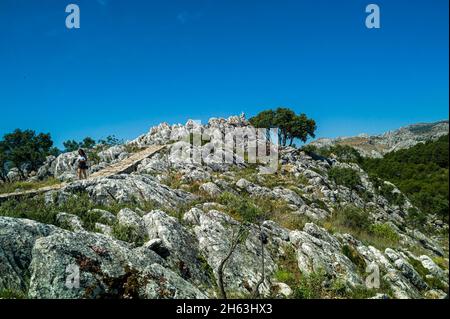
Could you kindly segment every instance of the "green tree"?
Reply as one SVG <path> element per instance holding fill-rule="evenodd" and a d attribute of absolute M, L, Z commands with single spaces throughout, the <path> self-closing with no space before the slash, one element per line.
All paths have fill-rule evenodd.
<path fill-rule="evenodd" d="M 95 147 L 96 143 L 96 141 L 90 137 L 85 137 L 80 145 L 81 148 L 86 149 L 91 149 Z"/>
<path fill-rule="evenodd" d="M 292 146 L 294 139 L 298 139 L 304 143 L 307 141 L 308 137 L 315 137 L 316 124 L 314 120 L 310 119 L 309 120 L 305 114 L 300 114 L 299 116 L 295 116 L 292 121 L 288 129 L 288 136 L 290 139 L 290 146 Z"/>
<path fill-rule="evenodd" d="M 80 148 L 80 144 L 74 140 L 68 140 L 64 142 L 63 141 L 64 151 L 67 152 L 72 152 L 78 150 Z"/>
<path fill-rule="evenodd" d="M 289 145 L 293 145 L 294 140 L 298 139 L 304 143 L 310 137 L 315 137 L 314 133 L 316 129 L 316 124 L 314 120 L 310 119 L 304 114 L 296 115 L 295 112 L 287 108 L 280 107 L 275 110 L 266 110 L 259 113 L 249 120 L 252 125 L 259 128 L 278 128 L 278 143 L 281 145 L 286 146 L 289 139 Z M 270 134 L 268 131 L 268 138 L 270 141 Z"/>
<path fill-rule="evenodd" d="M 14 132 L 4 135 L 3 143 L 3 156 L 11 165 L 13 167 L 17 168 L 23 179 L 25 177 L 23 169 L 26 167 L 31 170 L 37 170 L 40 165 L 42 165 L 48 155 L 52 155 L 57 154 L 57 149 L 53 147 L 53 142 L 49 133 L 46 134 L 42 133 L 37 134 L 32 130 L 24 130 L 16 129 Z"/>
<path fill-rule="evenodd" d="M 100 144 L 107 146 L 113 146 L 123 144 L 123 140 L 118 139 L 115 135 L 110 135 L 105 138 L 106 139 L 101 139 L 97 142 Z"/>
<path fill-rule="evenodd" d="M 68 140 L 62 143 L 65 149 L 65 152 L 71 152 L 76 151 L 81 148 L 82 149 L 90 149 L 94 148 L 97 144 L 95 140 L 90 137 L 85 137 L 82 142 L 78 142 L 74 140 Z"/>
<path fill-rule="evenodd" d="M 295 119 L 295 113 L 291 110 L 287 108 L 277 108 L 275 112 L 275 119 L 274 117 L 275 122 L 275 126 L 278 127 L 279 131 L 279 144 L 286 146 L 287 138 L 288 140 L 290 129 L 291 131 L 291 126 Z"/>
<path fill-rule="evenodd" d="M 8 181 L 7 177 L 8 169 L 8 160 L 6 154 L 5 146 L 3 141 L 0 141 L 0 178 L 3 182 L 7 182 Z"/>
<path fill-rule="evenodd" d="M 272 110 L 267 110 L 261 112 L 254 117 L 250 118 L 250 123 L 255 127 L 260 128 L 264 128 L 268 129 L 276 127 L 275 126 L 275 112 Z M 266 131 L 266 136 L 267 140 L 270 140 L 270 131 Z"/>

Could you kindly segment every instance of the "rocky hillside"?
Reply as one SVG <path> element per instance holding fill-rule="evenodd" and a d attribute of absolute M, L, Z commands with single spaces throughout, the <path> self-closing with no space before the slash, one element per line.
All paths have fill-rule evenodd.
<path fill-rule="evenodd" d="M 217 298 L 221 297 L 300 298 L 444 298 L 448 292 L 448 224 L 438 220 L 428 220 L 427 231 L 414 228 L 408 222 L 408 214 L 415 207 L 393 184 L 372 181 L 359 166 L 305 153 L 300 149 L 288 148 L 281 149 L 277 174 L 262 174 L 261 164 L 251 164 L 226 151 L 211 152 L 211 144 L 218 143 L 212 136 L 199 146 L 187 147 L 188 142 L 179 140 L 184 137 L 192 138 L 206 129 L 244 127 L 250 125 L 242 116 L 226 119 L 211 119 L 205 127 L 190 121 L 184 125 L 160 124 L 133 141 L 98 153 L 99 162 L 91 170 L 97 171 L 113 163 L 127 158 L 143 147 L 155 144 L 168 145 L 165 149 L 139 163 L 131 172 L 109 177 L 70 182 L 63 188 L 32 198 L 11 199 L 0 204 L 0 297 L 51 298 Z M 74 153 L 65 153 L 56 158 L 50 157 L 31 180 L 57 179 L 67 181 L 74 180 Z M 192 152 L 206 154 L 200 163 L 191 160 Z M 231 164 L 220 160 L 229 155 L 234 158 Z"/>
<path fill-rule="evenodd" d="M 338 145 L 347 145 L 353 147 L 359 151 L 362 156 L 379 158 L 385 154 L 397 150 L 409 148 L 417 144 L 436 139 L 449 133 L 449 124 L 448 120 L 431 123 L 422 123 L 410 125 L 402 128 L 379 135 L 370 136 L 366 134 L 362 134 L 354 137 L 341 137 L 334 139 L 322 138 L 312 142 L 311 145 L 313 145 L 320 148 Z"/>

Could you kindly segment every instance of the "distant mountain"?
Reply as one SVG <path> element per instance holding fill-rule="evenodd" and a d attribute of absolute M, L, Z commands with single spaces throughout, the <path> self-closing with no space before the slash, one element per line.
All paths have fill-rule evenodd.
<path fill-rule="evenodd" d="M 321 138 L 309 144 L 319 147 L 328 147 L 336 145 L 346 145 L 351 146 L 358 150 L 364 157 L 383 157 L 383 155 L 396 150 L 409 148 L 419 143 L 422 143 L 431 140 L 435 140 L 444 135 L 449 134 L 449 121 L 447 120 L 431 123 L 417 123 L 378 135 L 374 135 L 370 136 L 366 134 L 362 134 L 352 137 L 339 137 L 334 139 L 326 138 Z"/>

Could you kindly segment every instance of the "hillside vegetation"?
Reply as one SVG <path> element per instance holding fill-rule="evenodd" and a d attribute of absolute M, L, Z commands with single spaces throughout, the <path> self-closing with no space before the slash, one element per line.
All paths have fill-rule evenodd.
<path fill-rule="evenodd" d="M 364 158 L 352 147 L 339 145 L 328 148 L 322 148 L 318 149 L 310 146 L 305 148 L 326 157 L 334 155 L 341 161 L 354 162 L 360 165 L 369 175 L 373 181 L 380 180 L 386 180 L 391 182 L 397 186 L 421 211 L 412 211 L 411 216 L 416 219 L 415 221 L 418 225 L 429 214 L 435 214 L 444 220 L 448 222 L 449 196 L 449 177 L 448 173 L 449 165 L 449 146 L 448 135 L 440 137 L 438 140 L 415 145 L 408 149 L 404 149 L 386 154 L 383 158 Z"/>

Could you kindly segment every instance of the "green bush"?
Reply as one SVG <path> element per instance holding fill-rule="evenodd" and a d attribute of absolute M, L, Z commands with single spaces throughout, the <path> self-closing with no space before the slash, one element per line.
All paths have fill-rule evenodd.
<path fill-rule="evenodd" d="M 146 241 L 147 239 L 146 237 L 142 237 L 138 230 L 136 228 L 132 227 L 125 226 L 118 223 L 115 223 L 112 228 L 112 233 L 114 237 L 118 239 L 129 243 L 133 243 L 139 246 L 143 245 Z"/>
<path fill-rule="evenodd" d="M 400 238 L 397 232 L 388 224 L 375 224 L 371 225 L 369 230 L 374 236 L 378 237 L 383 238 L 389 241 L 396 242 L 400 240 Z"/>
<path fill-rule="evenodd" d="M 60 181 L 54 178 L 51 178 L 41 181 L 32 182 L 22 181 L 7 183 L 0 184 L 0 194 L 3 193 L 12 193 L 16 191 L 17 190 L 23 191 L 35 189 L 53 185 L 61 183 L 60 182 Z"/>
<path fill-rule="evenodd" d="M 25 292 L 21 291 L 17 291 L 9 289 L 3 289 L 5 290 L 0 290 L 0 299 L 25 299 L 27 298 L 27 294 Z"/>
<path fill-rule="evenodd" d="M 328 175 L 330 179 L 334 181 L 337 185 L 341 185 L 346 187 L 350 189 L 350 190 L 354 190 L 358 187 L 357 186 L 361 184 L 361 180 L 359 174 L 354 169 L 348 168 L 333 167 L 328 171 Z"/>
<path fill-rule="evenodd" d="M 230 214 L 241 221 L 254 222 L 262 215 L 263 211 L 256 205 L 248 197 L 236 195 L 228 192 L 223 192 L 219 197 L 219 203 L 226 206 L 228 209 Z"/>
<path fill-rule="evenodd" d="M 337 213 L 337 220 L 340 225 L 350 228 L 355 229 L 361 230 L 368 229 L 370 222 L 368 213 L 361 209 L 354 206 L 347 206 Z"/>
<path fill-rule="evenodd" d="M 5 216 L 19 218 L 25 218 L 48 224 L 52 224 L 57 226 L 56 217 L 59 212 L 65 212 L 78 216 L 82 222 L 85 229 L 91 231 L 95 231 L 95 223 L 100 221 L 100 214 L 90 211 L 96 208 L 106 210 L 116 215 L 122 208 L 129 208 L 133 210 L 137 208 L 147 211 L 154 209 L 155 204 L 151 202 L 119 203 L 114 203 L 107 205 L 99 205 L 92 201 L 86 193 L 81 193 L 70 197 L 63 204 L 45 203 L 44 196 L 38 196 L 31 198 L 22 198 L 19 200 L 11 199 L 4 202 L 0 203 L 0 216 Z"/>
<path fill-rule="evenodd" d="M 317 272 L 306 275 L 303 275 L 298 285 L 293 288 L 294 294 L 294 298 L 299 299 L 321 299 L 325 297 L 327 293 L 327 291 L 324 284 L 327 278 L 322 270 Z"/>

